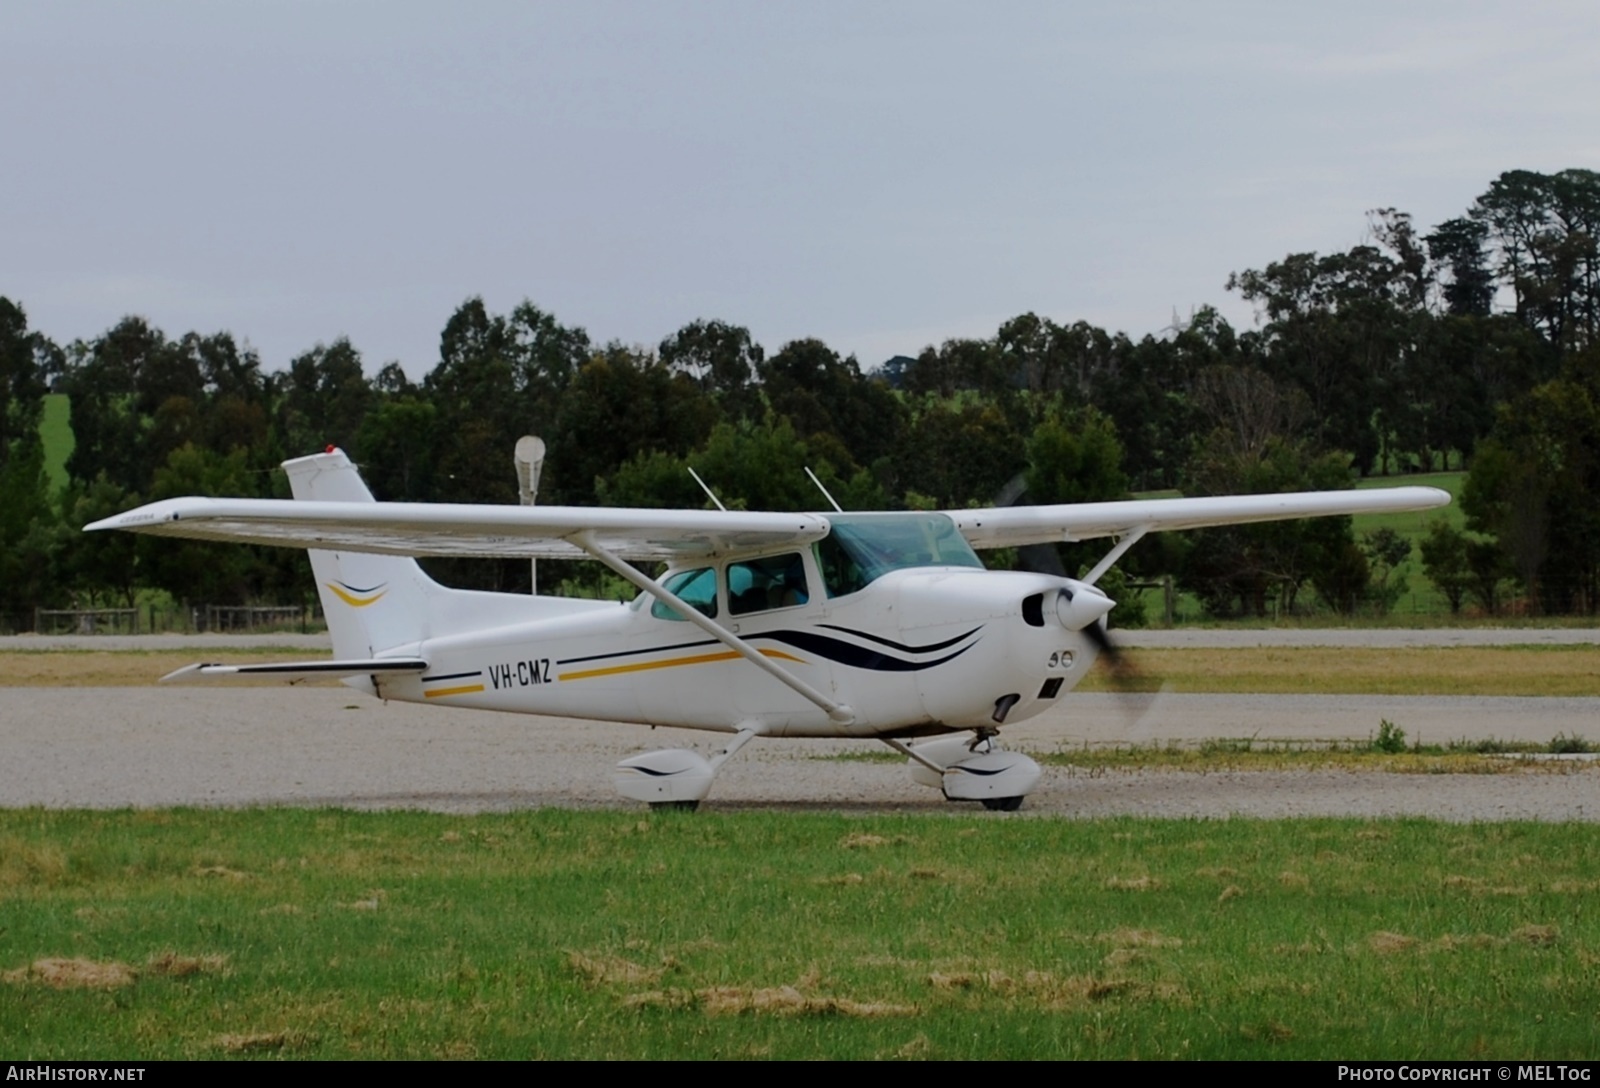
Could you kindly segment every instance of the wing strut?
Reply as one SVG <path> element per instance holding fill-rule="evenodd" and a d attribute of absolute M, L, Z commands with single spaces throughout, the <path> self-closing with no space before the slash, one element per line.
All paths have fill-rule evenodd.
<path fill-rule="evenodd" d="M 1082 580 L 1086 584 L 1093 586 L 1127 551 L 1150 531 L 1151 525 L 1141 525 L 1133 528 L 1118 540 L 1114 546 Z"/>
<path fill-rule="evenodd" d="M 640 589 L 667 603 L 681 615 L 826 712 L 832 722 L 847 726 L 855 721 L 855 714 L 851 708 L 830 698 L 814 687 L 779 666 L 739 637 L 682 600 L 675 594 L 593 540 L 592 535 L 585 530 L 566 539 Z"/>

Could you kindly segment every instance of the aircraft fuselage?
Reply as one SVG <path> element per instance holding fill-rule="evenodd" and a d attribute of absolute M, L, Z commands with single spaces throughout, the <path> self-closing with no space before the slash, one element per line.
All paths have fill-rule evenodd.
<path fill-rule="evenodd" d="M 773 662 L 852 709 L 854 720 L 844 725 L 698 627 L 673 617 L 645 595 L 630 605 L 590 607 L 574 614 L 429 640 L 402 649 L 430 662 L 425 675 L 380 678 L 376 688 L 381 697 L 440 705 L 729 731 L 755 726 L 771 736 L 903 736 L 996 725 L 997 706 L 1005 700 L 1004 723 L 1037 715 L 1080 680 L 1094 659 L 1096 646 L 1087 636 L 1061 627 L 1050 610 L 1024 609 L 1025 599 L 1037 594 L 1052 600 L 1062 581 L 1051 576 L 956 567 L 890 571 L 859 592 L 736 616 L 720 609 L 726 627 Z"/>

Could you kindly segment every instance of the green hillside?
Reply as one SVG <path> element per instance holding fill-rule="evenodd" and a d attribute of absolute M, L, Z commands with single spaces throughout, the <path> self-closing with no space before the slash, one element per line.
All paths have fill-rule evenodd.
<path fill-rule="evenodd" d="M 70 424 L 70 400 L 66 394 L 47 394 L 44 399 L 43 416 L 40 427 L 40 432 L 44 447 L 45 465 L 52 492 L 58 492 L 68 484 L 67 462 L 73 450 L 75 443 Z"/>

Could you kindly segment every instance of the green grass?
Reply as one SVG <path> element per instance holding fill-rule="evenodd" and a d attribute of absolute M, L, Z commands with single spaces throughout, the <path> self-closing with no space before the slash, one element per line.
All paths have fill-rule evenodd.
<path fill-rule="evenodd" d="M 70 398 L 64 394 L 46 394 L 43 405 L 43 415 L 40 426 L 40 433 L 44 448 L 45 468 L 52 493 L 59 493 L 69 482 L 66 464 L 76 444 L 70 423 Z"/>
<path fill-rule="evenodd" d="M 1467 474 L 1461 471 L 1388 477 L 1376 476 L 1363 479 L 1356 485 L 1359 490 L 1391 488 L 1401 486 L 1423 486 L 1441 489 L 1449 493 L 1453 500 L 1448 506 L 1428 511 L 1405 513 L 1368 514 L 1355 516 L 1352 522 L 1357 535 L 1384 527 L 1392 528 L 1415 543 L 1425 536 L 1429 523 L 1443 516 L 1456 529 L 1465 529 L 1465 517 L 1458 502 Z"/>
<path fill-rule="evenodd" d="M 959 816 L 854 818 L 793 812 L 659 816 L 548 811 L 473 817 L 304 810 L 88 812 L 0 812 L 0 1049 L 13 1059 L 223 1057 L 583 1057 L 1585 1058 L 1592 1055 L 1600 988 L 1600 918 L 1589 908 L 1600 882 L 1592 828 L 1578 825 L 1451 825 L 1421 821 L 1077 821 Z"/>

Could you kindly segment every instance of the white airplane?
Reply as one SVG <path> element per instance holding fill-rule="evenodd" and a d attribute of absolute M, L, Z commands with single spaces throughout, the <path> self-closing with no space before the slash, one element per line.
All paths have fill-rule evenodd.
<path fill-rule="evenodd" d="M 913 778 L 955 800 L 1015 810 L 1041 777 L 1037 762 L 993 743 L 1002 726 L 1038 715 L 1081 680 L 1105 643 L 1104 618 L 1115 604 L 1094 583 L 1148 532 L 1330 515 L 1429 509 L 1449 503 L 1448 493 L 1428 487 L 1151 500 L 929 512 L 783 513 L 376 502 L 343 451 L 285 461 L 294 500 L 189 497 L 160 501 L 86 526 L 189 538 L 304 547 L 309 551 L 336 659 L 304 663 L 188 666 L 164 680 L 267 676 L 290 680 L 332 676 L 385 700 L 693 728 L 732 735 L 710 759 L 684 748 L 645 753 L 618 763 L 613 780 L 624 797 L 658 806 L 693 808 L 706 797 L 721 764 L 755 737 L 876 738 L 908 757 Z M 416 556 L 593 558 L 641 590 L 632 603 L 446 589 L 421 571 Z M 1106 556 L 1081 579 L 985 569 L 974 549 L 1112 538 Z M 645 575 L 636 561 L 665 561 L 659 580 Z"/>

